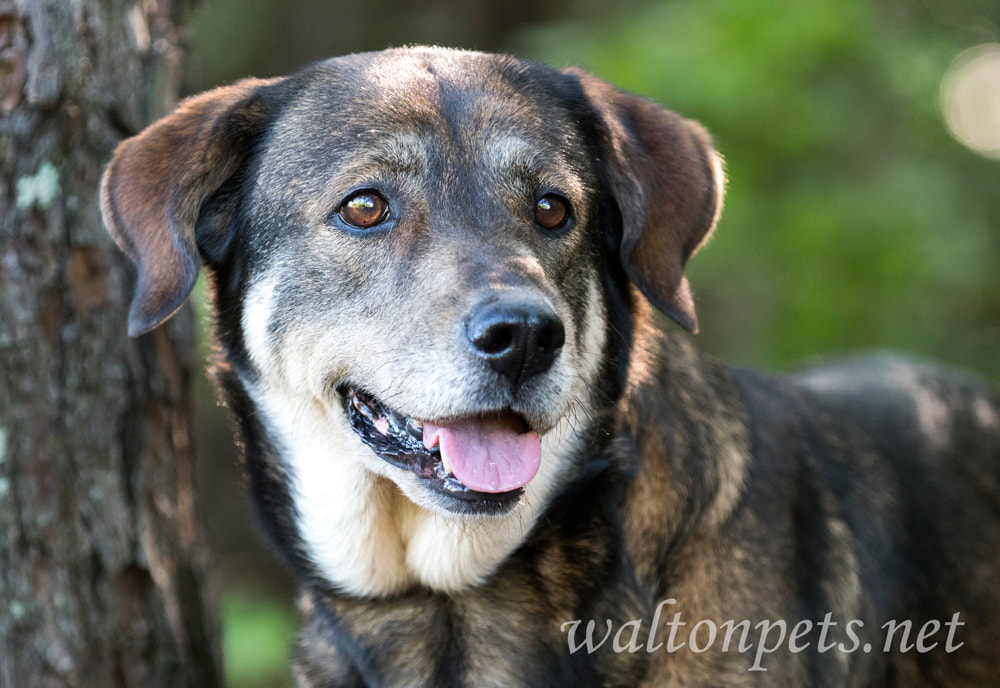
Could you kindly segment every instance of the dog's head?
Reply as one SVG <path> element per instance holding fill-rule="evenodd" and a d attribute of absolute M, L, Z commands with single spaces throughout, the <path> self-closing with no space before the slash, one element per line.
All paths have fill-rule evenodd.
<path fill-rule="evenodd" d="M 629 280 L 655 305 L 689 331 L 697 326 L 683 267 L 713 228 L 722 194 L 720 164 L 702 127 L 579 71 L 559 71 L 506 57 L 432 49 L 408 49 L 331 59 L 284 80 L 246 80 L 185 101 L 170 115 L 120 146 L 101 183 L 104 218 L 117 242 L 138 264 L 138 281 L 129 316 L 130 333 L 141 334 L 167 319 L 187 298 L 203 261 L 214 274 L 217 335 L 279 458 L 303 548 L 322 571 L 323 543 L 381 510 L 394 510 L 394 536 L 373 525 L 383 558 L 416 556 L 422 527 L 410 511 L 496 523 L 495 531 L 507 533 L 499 558 L 516 545 L 561 484 L 573 477 L 595 432 L 592 417 L 609 392 L 601 389 L 616 328 L 608 318 L 608 284 Z M 338 581 L 351 590 L 372 593 L 404 583 L 368 587 Z M 405 540 L 400 554 L 388 540 Z"/>

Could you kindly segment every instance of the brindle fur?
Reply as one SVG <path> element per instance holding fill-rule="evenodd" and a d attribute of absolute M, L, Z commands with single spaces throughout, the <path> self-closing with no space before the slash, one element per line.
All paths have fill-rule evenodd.
<path fill-rule="evenodd" d="M 133 335 L 156 326 L 184 302 L 202 260 L 212 277 L 221 387 L 240 426 L 250 483 L 265 531 L 299 577 L 302 624 L 293 671 L 299 686 L 978 686 L 989 685 L 1000 670 L 1000 399 L 994 390 L 964 375 L 889 356 L 842 361 L 796 375 L 769 375 L 724 367 L 655 315 L 650 302 L 688 330 L 697 324 L 683 268 L 714 226 L 722 182 L 706 133 L 695 124 L 576 70 L 557 71 L 504 57 L 433 49 L 409 49 L 330 60 L 283 80 L 244 82 L 200 96 L 119 148 L 102 183 L 102 205 L 111 232 L 140 268 L 129 321 Z M 333 387 L 344 379 L 391 391 L 392 406 L 405 414 L 432 418 L 509 405 L 550 434 L 537 487 L 507 520 L 438 515 L 441 505 L 362 447 L 341 421 Z M 822 620 L 829 611 L 840 625 L 827 639 L 846 643 L 845 621 L 864 621 L 859 640 L 882 648 L 881 624 L 889 620 L 944 621 L 961 614 L 958 651 L 918 653 L 817 652 L 818 629 L 801 639 L 809 651 L 780 650 L 763 658 L 766 673 L 748 672 L 756 651 L 645 651 L 655 608 L 669 598 L 690 628 L 698 621 Z M 453 328 L 474 301 L 500 291 L 548 299 L 566 323 L 568 338 L 558 366 L 523 390 L 505 391 L 455 349 Z M 391 231 L 361 238 L 331 226 L 331 209 L 357 181 L 382 184 L 402 210 Z M 643 621 L 639 652 L 569 652 L 562 623 Z M 573 204 L 574 226 L 556 237 L 532 227 L 525 205 L 541 187 L 560 190 Z M 327 515 L 332 536 L 357 549 L 344 556 L 321 539 Z M 300 482 L 314 468 L 334 478 L 317 486 Z"/>

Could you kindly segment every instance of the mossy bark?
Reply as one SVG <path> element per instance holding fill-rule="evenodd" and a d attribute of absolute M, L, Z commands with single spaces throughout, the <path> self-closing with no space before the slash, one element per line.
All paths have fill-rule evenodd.
<path fill-rule="evenodd" d="M 185 8 L 173 0 L 0 0 L 0 451 L 0 686 L 12 688 L 62 686 L 141 687 L 215 686 L 221 684 L 218 632 L 212 607 L 204 592 L 204 543 L 193 494 L 194 468 L 189 429 L 189 383 L 193 353 L 193 319 L 187 310 L 154 333 L 132 341 L 126 337 L 126 310 L 134 273 L 101 224 L 97 191 L 100 174 L 115 144 L 170 108 L 177 96 L 179 67 L 178 17 Z"/>

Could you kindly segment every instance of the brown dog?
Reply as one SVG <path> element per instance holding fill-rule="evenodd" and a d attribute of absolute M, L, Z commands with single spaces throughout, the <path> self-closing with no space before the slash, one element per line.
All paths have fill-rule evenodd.
<path fill-rule="evenodd" d="M 891 357 L 851 360 L 790 378 L 731 370 L 655 319 L 650 303 L 689 331 L 697 325 L 684 265 L 712 231 L 723 196 L 719 160 L 701 126 L 576 70 L 559 71 L 502 56 L 419 48 L 336 58 L 284 79 L 241 82 L 194 98 L 119 148 L 102 181 L 102 203 L 107 226 L 139 267 L 129 331 L 138 335 L 167 319 L 188 296 L 203 261 L 212 280 L 221 385 L 241 428 L 250 483 L 265 530 L 299 576 L 304 622 L 294 668 L 299 686 L 985 686 L 1000 671 L 1000 398 L 978 381 Z"/>

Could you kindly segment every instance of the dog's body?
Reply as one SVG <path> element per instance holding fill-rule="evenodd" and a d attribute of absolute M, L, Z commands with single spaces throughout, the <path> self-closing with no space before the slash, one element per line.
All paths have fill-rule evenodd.
<path fill-rule="evenodd" d="M 580 72 L 561 72 L 503 57 L 429 49 L 409 49 L 330 60 L 284 80 L 243 82 L 196 98 L 119 149 L 101 185 L 105 221 L 140 268 L 129 324 L 133 334 L 155 327 L 184 302 L 203 259 L 213 278 L 221 385 L 241 428 L 250 482 L 266 531 L 299 576 L 304 623 L 294 665 L 299 686 L 916 686 L 984 686 L 1000 668 L 1000 398 L 979 382 L 895 358 L 859 359 L 785 378 L 727 369 L 656 320 L 650 302 L 688 330 L 697 326 L 683 267 L 714 226 L 723 189 L 718 161 L 701 127 Z M 747 622 L 751 636 L 723 647 L 725 622 Z M 885 638 L 889 621 L 912 623 L 909 639 Z M 578 648 L 589 621 L 600 648 Z"/>

